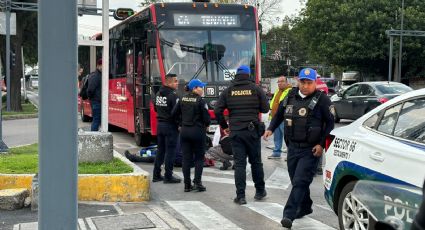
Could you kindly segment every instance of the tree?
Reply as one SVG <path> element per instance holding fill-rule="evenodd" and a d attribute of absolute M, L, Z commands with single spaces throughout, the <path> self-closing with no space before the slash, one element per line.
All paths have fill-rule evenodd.
<path fill-rule="evenodd" d="M 23 74 L 22 69 L 23 67 L 21 51 L 22 45 L 24 49 L 24 54 L 25 60 L 27 64 L 33 64 L 37 63 L 37 12 L 20 11 L 16 11 L 17 26 L 16 31 L 16 35 L 11 37 L 11 49 L 15 55 L 15 65 L 11 65 L 10 86 L 10 90 L 11 108 L 12 111 L 22 111 L 21 102 L 21 83 L 20 79 L 23 78 Z M 5 54 L 5 36 L 1 36 L 0 41 L 0 53 Z M 5 55 L 2 55 L 1 58 L 2 66 L 6 67 Z M 34 1 L 26 1 L 29 2 L 36 2 Z"/>
<path fill-rule="evenodd" d="M 289 18 L 288 18 L 285 23 L 280 26 L 271 28 L 266 34 L 262 35 L 262 43 L 267 43 L 267 56 L 263 58 L 262 63 L 263 72 L 267 76 L 275 76 L 281 74 L 290 75 L 294 75 L 298 71 L 298 67 L 304 64 L 307 57 L 304 46 L 296 36 L 296 34 L 292 31 Z M 287 61 L 288 59 L 291 60 L 291 68 L 288 72 L 288 68 Z"/>
<path fill-rule="evenodd" d="M 399 29 L 400 25 L 400 2 L 396 0 L 363 0 L 357 1 L 335 0 L 309 0 L 301 14 L 294 24 L 294 31 L 307 47 L 310 60 L 345 68 L 359 70 L 371 77 L 376 76 L 381 77 L 386 76 L 388 69 L 389 39 L 384 32 L 392 28 Z M 423 71 L 425 39 L 406 38 L 404 46 L 405 61 L 403 63 L 403 68 L 406 74 L 415 75 Z M 405 21 L 405 29 L 416 30 L 425 28 L 425 2 L 418 0 L 406 0 Z"/>

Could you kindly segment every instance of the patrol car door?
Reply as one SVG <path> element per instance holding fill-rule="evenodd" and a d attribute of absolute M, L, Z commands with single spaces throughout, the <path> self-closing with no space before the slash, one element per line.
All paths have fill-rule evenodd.
<path fill-rule="evenodd" d="M 360 86 L 361 85 L 354 85 L 349 88 L 344 92 L 341 100 L 336 104 L 335 105 L 337 113 L 340 118 L 354 119 L 354 100 L 356 100 L 359 95 L 358 94 Z"/>
<path fill-rule="evenodd" d="M 362 165 L 370 170 L 369 174 L 367 179 L 376 180 L 393 183 L 399 183 L 412 185 L 418 187 L 422 186 L 425 175 L 425 137 L 425 119 L 423 119 L 425 112 L 425 96 L 420 98 L 412 99 L 402 103 L 397 104 L 386 109 L 366 120 L 363 125 L 366 129 L 361 129 L 355 136 L 359 135 L 356 139 L 359 143 L 356 144 L 356 148 L 359 154 L 362 154 Z M 394 210 L 387 210 L 390 214 L 394 215 Z"/>

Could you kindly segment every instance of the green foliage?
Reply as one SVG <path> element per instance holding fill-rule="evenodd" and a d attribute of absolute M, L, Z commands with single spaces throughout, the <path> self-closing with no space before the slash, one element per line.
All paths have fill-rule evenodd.
<path fill-rule="evenodd" d="M 116 174 L 129 173 L 133 172 L 133 169 L 129 166 L 120 160 L 116 158 L 114 158 L 114 160 L 108 163 L 80 163 L 79 166 L 78 172 L 81 174 Z"/>
<path fill-rule="evenodd" d="M 385 76 L 388 71 L 389 47 L 389 40 L 384 31 L 391 29 L 400 29 L 400 22 L 401 2 L 397 0 L 360 0 L 356 1 L 336 0 L 309 0 L 299 18 L 295 20 L 293 31 L 307 48 L 309 60 L 333 66 L 338 66 L 348 69 L 359 70 L 370 75 Z M 425 38 L 404 38 L 404 50 L 403 69 L 407 75 L 414 76 L 424 72 Z M 425 2 L 418 0 L 406 0 L 405 19 L 405 30 L 425 30 Z M 398 41 L 394 49 L 396 55 L 398 48 Z"/>
<path fill-rule="evenodd" d="M 33 144 L 31 145 L 13 148 L 11 148 L 7 154 L 0 154 L 0 173 L 12 174 L 32 174 L 38 172 L 38 144 Z M 78 174 L 116 174 L 129 173 L 134 172 L 132 168 L 120 160 L 114 157 L 114 160 L 108 163 L 80 163 L 78 169 Z"/>
<path fill-rule="evenodd" d="M 3 106 L 3 108 L 2 115 L 6 117 L 12 115 L 22 115 L 37 114 L 38 112 L 38 110 L 33 104 L 29 103 L 23 103 L 22 106 L 22 111 L 18 112 L 12 111 L 9 112 L 5 111 L 5 106 Z"/>
<path fill-rule="evenodd" d="M 298 34 L 294 33 L 294 32 L 289 23 L 289 18 L 287 23 L 280 26 L 271 28 L 266 34 L 262 35 L 262 43 L 266 43 L 267 45 L 266 57 L 262 60 L 263 75 L 271 77 L 281 74 L 287 75 L 288 71 L 287 61 L 288 57 L 291 61 L 291 66 L 290 75 L 294 75 L 298 71 L 298 67 L 302 65 L 306 62 L 307 58 L 307 53 L 304 45 L 298 37 Z"/>

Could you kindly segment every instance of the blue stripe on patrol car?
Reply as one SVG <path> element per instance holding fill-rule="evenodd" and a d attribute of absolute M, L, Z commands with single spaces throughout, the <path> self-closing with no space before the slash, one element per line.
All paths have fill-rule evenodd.
<path fill-rule="evenodd" d="M 337 185 L 340 181 L 340 180 L 346 176 L 353 176 L 360 180 L 366 180 L 377 181 L 395 184 L 405 185 L 409 186 L 418 187 L 406 182 L 384 174 L 356 164 L 351 162 L 345 161 L 341 161 L 337 166 L 333 174 L 332 183 L 330 189 L 328 190 L 325 189 L 325 198 L 332 208 L 333 206 L 333 202 Z"/>

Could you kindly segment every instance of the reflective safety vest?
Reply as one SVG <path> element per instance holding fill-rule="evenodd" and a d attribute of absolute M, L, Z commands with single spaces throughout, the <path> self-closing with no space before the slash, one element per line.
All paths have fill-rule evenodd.
<path fill-rule="evenodd" d="M 269 117 L 271 120 L 272 116 L 272 112 L 274 101 L 275 101 L 278 94 L 278 90 L 277 92 L 275 92 L 272 99 L 270 103 L 270 112 Z M 286 88 L 288 89 L 284 90 L 280 96 L 279 101 L 279 105 L 282 100 L 283 102 L 283 100 L 288 94 L 291 89 L 292 88 Z M 276 107 L 276 111 L 277 113 L 277 109 Z"/>

